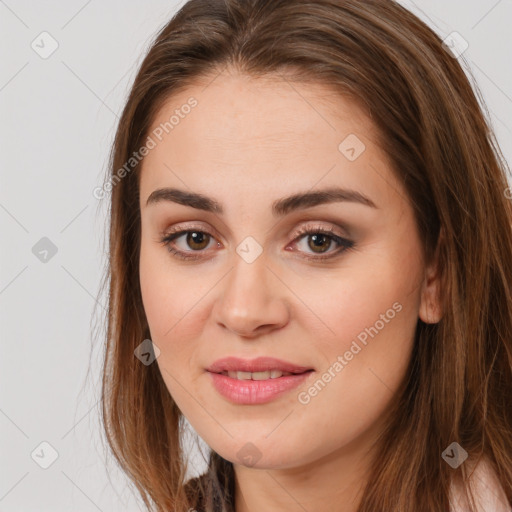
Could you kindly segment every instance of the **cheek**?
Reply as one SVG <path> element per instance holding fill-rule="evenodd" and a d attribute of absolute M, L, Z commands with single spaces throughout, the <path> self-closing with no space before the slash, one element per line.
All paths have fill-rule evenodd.
<path fill-rule="evenodd" d="M 174 272 L 169 260 L 168 252 L 160 247 L 155 248 L 143 244 L 141 248 L 139 273 L 143 305 L 149 327 L 151 339 L 161 352 L 156 361 L 168 390 L 179 407 L 187 407 L 187 395 L 179 384 L 193 378 L 195 369 L 194 353 L 195 349 L 193 340 L 199 338 L 191 331 L 197 323 L 189 321 L 198 310 L 192 306 L 199 300 L 193 290 L 193 286 L 187 287 L 187 279 L 182 272 Z"/>
<path fill-rule="evenodd" d="M 170 283 L 163 264 L 157 254 L 143 243 L 141 247 L 140 258 L 139 272 L 141 291 L 144 309 L 148 321 L 152 336 L 160 338 L 170 327 L 168 323 L 171 319 L 168 314 L 169 300 L 172 299 L 172 292 L 169 287 Z M 167 314 L 163 313 L 167 310 Z"/>
<path fill-rule="evenodd" d="M 329 328 L 322 331 L 327 333 L 317 339 L 318 347 L 325 356 L 325 367 L 321 369 L 321 381 L 315 389 L 306 389 L 303 402 L 316 403 L 312 406 L 329 411 L 329 403 L 337 403 L 331 414 L 349 410 L 354 412 L 354 421 L 359 414 L 359 421 L 364 422 L 372 415 L 380 413 L 382 408 L 399 386 L 410 360 L 418 317 L 419 299 L 418 275 L 421 269 L 419 260 L 413 256 L 397 260 L 396 252 L 380 250 L 381 258 L 369 257 L 349 273 L 345 272 L 338 282 L 333 278 L 322 293 L 319 288 L 309 288 L 308 304 Z M 357 408 L 360 403 L 365 403 L 365 408 Z"/>
<path fill-rule="evenodd" d="M 310 430 L 324 433 L 316 448 L 327 453 L 353 440 L 369 429 L 382 417 L 403 379 L 409 365 L 417 320 L 417 308 L 411 301 L 410 287 L 403 275 L 392 273 L 390 268 L 380 268 L 390 272 L 361 276 L 354 275 L 350 280 L 344 280 L 343 285 L 335 294 L 329 294 L 329 299 L 321 310 L 322 319 L 336 333 L 317 339 L 317 346 L 327 358 L 325 366 L 319 370 L 318 378 L 307 387 L 300 389 L 295 410 L 294 418 L 297 424 L 309 425 Z M 301 442 L 299 436 L 289 440 L 291 445 Z"/>
<path fill-rule="evenodd" d="M 170 261 L 171 257 L 165 249 L 143 244 L 141 248 L 139 273 L 143 305 L 148 323 L 152 341 L 157 345 L 161 353 L 157 361 L 162 370 L 164 369 L 181 379 L 192 379 L 198 372 L 199 365 L 196 359 L 202 332 L 207 316 L 205 297 L 215 284 L 215 276 L 205 275 L 203 280 L 198 277 L 192 266 L 188 268 L 179 268 Z M 173 378 L 168 382 L 170 390 L 174 389 Z M 168 380 L 166 373 L 162 371 L 164 379 Z"/>
<path fill-rule="evenodd" d="M 180 327 L 181 320 L 194 313 L 193 304 L 201 298 L 201 290 L 194 281 L 190 281 L 189 272 L 178 270 L 171 263 L 170 258 L 172 257 L 165 249 L 159 246 L 155 247 L 143 243 L 141 248 L 139 273 L 142 298 L 145 311 L 154 341 L 173 338 Z"/>
<path fill-rule="evenodd" d="M 418 259 L 413 256 L 399 259 L 395 251 L 376 246 L 366 254 L 357 255 L 357 264 L 340 269 L 339 277 L 336 272 L 324 277 L 296 279 L 293 286 L 296 295 L 303 298 L 313 316 L 309 312 L 296 320 L 303 323 L 303 328 L 311 331 L 314 323 L 316 332 L 321 321 L 324 342 L 329 349 L 341 351 L 349 350 L 351 342 L 361 334 L 360 338 L 364 340 L 366 332 L 376 324 L 380 338 L 386 338 L 385 331 L 390 336 L 396 336 L 402 331 L 406 336 L 400 336 L 398 343 L 405 339 L 407 344 L 418 320 L 419 294 L 418 278 L 420 269 Z"/>

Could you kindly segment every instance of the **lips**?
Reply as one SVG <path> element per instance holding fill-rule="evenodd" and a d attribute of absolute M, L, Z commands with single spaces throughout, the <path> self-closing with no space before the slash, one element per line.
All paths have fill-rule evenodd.
<path fill-rule="evenodd" d="M 218 360 L 208 367 L 206 372 L 217 392 L 232 403 L 238 405 L 260 405 L 276 400 L 311 379 L 314 374 L 314 368 L 302 366 L 271 357 L 261 357 L 249 360 L 232 357 L 227 357 Z"/>
<path fill-rule="evenodd" d="M 299 374 L 314 370 L 311 367 L 301 366 L 282 360 L 271 357 L 260 357 L 250 360 L 233 357 L 226 357 L 216 361 L 205 370 L 210 372 L 219 374 L 224 373 L 225 375 L 229 372 L 257 373 L 270 372 L 281 372 L 285 374 Z"/>

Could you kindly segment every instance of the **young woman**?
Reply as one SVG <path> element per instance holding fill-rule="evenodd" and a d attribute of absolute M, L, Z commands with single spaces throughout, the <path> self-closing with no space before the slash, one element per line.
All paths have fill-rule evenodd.
<path fill-rule="evenodd" d="M 107 439 L 119 463 L 133 481 L 150 511 L 309 511 L 370 512 L 511 511 L 512 495 L 512 209 L 506 163 L 453 48 L 410 12 L 391 0 L 189 0 L 158 34 L 138 72 L 119 124 L 104 190 L 111 194 L 108 333 L 103 380 L 103 417 Z M 209 447 L 208 471 L 187 481 L 187 454 L 182 441 L 186 419 Z"/>

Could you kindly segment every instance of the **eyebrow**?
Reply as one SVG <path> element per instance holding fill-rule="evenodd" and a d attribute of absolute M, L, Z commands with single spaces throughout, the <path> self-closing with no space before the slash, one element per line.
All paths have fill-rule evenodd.
<path fill-rule="evenodd" d="M 283 216 L 291 212 L 316 206 L 322 204 L 337 202 L 344 202 L 357 203 L 378 209 L 376 205 L 371 199 L 359 192 L 347 189 L 334 187 L 315 191 L 310 191 L 298 193 L 292 195 L 272 202 L 272 212 L 273 216 Z M 149 196 L 146 202 L 146 206 L 158 203 L 164 201 L 168 201 L 191 207 L 197 209 L 222 215 L 224 212 L 223 205 L 216 200 L 202 194 L 181 190 L 174 188 L 160 188 L 152 192 Z"/>

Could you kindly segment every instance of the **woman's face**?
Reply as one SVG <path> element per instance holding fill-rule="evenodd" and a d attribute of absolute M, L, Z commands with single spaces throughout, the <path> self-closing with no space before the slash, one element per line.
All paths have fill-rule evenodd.
<path fill-rule="evenodd" d="M 407 370 L 418 317 L 432 320 L 436 309 L 427 309 L 434 285 L 424 276 L 426 270 L 412 208 L 383 151 L 376 144 L 376 128 L 356 105 L 320 85 L 301 85 L 276 78 L 272 81 L 223 74 L 207 85 L 193 86 L 167 100 L 150 127 L 151 147 L 143 163 L 140 185 L 141 222 L 140 275 L 143 302 L 153 341 L 161 352 L 156 360 L 171 396 L 199 435 L 226 460 L 257 468 L 290 468 L 311 463 L 330 454 L 363 450 L 379 431 L 380 421 Z M 261 357 L 272 357 L 311 371 L 300 375 L 234 374 L 222 376 L 206 370 L 215 362 L 230 356 L 249 361 Z M 166 246 L 161 241 L 168 233 L 183 231 Z M 279 362 L 258 370 L 284 368 Z M 237 362 L 231 370 L 248 368 Z"/>

